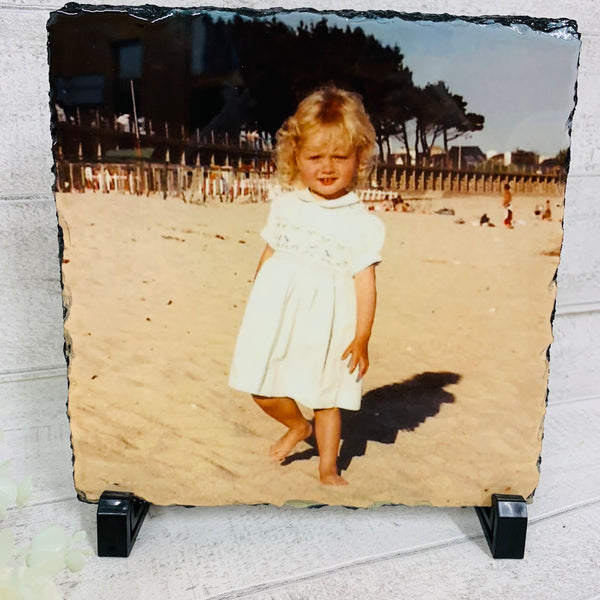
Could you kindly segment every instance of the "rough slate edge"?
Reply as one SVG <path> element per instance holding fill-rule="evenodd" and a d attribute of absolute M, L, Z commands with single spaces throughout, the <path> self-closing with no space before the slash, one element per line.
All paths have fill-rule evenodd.
<path fill-rule="evenodd" d="M 457 15 L 413 12 L 409 13 L 388 10 L 360 11 L 348 9 L 283 8 L 254 9 L 245 7 L 237 8 L 230 8 L 211 6 L 176 8 L 153 5 L 130 6 L 122 5 L 90 5 L 70 2 L 63 7 L 51 12 L 47 25 L 47 31 L 59 14 L 74 16 L 83 13 L 110 12 L 123 12 L 140 19 L 152 22 L 180 13 L 200 14 L 213 11 L 231 13 L 255 18 L 302 12 L 325 16 L 333 14 L 347 18 L 359 17 L 373 19 L 398 18 L 407 21 L 427 21 L 438 22 L 463 21 L 479 25 L 524 26 L 534 31 L 564 38 L 569 37 L 581 39 L 576 20 L 568 18 L 556 18 L 503 15 Z M 71 303 L 71 297 L 64 283 L 62 268 L 62 262 L 64 251 L 64 236 L 57 211 L 57 220 L 59 251 L 59 263 L 61 267 L 60 283 L 63 301 L 63 321 L 67 321 Z M 67 391 L 71 383 L 68 376 L 72 346 L 72 340 L 65 327 L 64 332 L 65 340 L 63 348 L 67 367 Z M 577 103 L 577 77 L 573 92 L 573 106 L 566 123 L 570 149 L 573 118 Z M 289 500 L 283 505 L 312 508 L 327 506 L 321 503 L 308 500 Z M 549 285 L 554 287 L 555 297 L 550 317 L 551 334 L 556 313 L 557 269 Z M 55 142 L 55 124 L 52 110 L 50 110 L 52 142 Z M 84 492 L 77 490 L 77 499 L 83 502 L 97 504 L 87 499 Z M 368 509 L 380 506 L 393 506 L 393 503 L 379 502 L 371 504 Z M 54 99 L 54 90 L 50 89 L 49 102 L 51 109 Z M 532 503 L 537 487 L 526 499 L 528 503 Z M 546 358 L 548 365 L 550 360 L 550 344 L 546 349 Z M 547 377 L 545 404 L 547 408 L 549 391 Z M 541 451 L 537 461 L 538 472 L 541 472 Z M 580 64 L 581 42 L 578 54 L 577 71 Z M 540 432 L 543 432 L 545 412 L 540 425 Z M 53 161 L 52 172 L 56 176 L 56 169 Z M 567 179 L 569 168 L 569 158 L 567 158 Z M 564 230 L 564 215 L 560 225 Z M 357 509 L 358 507 L 345 506 L 344 508 Z M 72 452 L 72 463 L 76 458 Z M 562 198 L 564 205 L 566 191 Z M 50 54 L 50 44 L 48 44 L 48 54 Z M 53 192 L 57 191 L 53 184 Z M 564 236 L 561 245 L 561 252 Z"/>
<path fill-rule="evenodd" d="M 568 18 L 557 18 L 531 17 L 523 15 L 508 16 L 504 15 L 453 15 L 446 13 L 425 13 L 415 12 L 407 13 L 389 10 L 358 11 L 351 9 L 317 9 L 312 7 L 298 8 L 286 8 L 282 7 L 259 9 L 254 9 L 245 7 L 235 8 L 230 8 L 215 6 L 209 6 L 174 8 L 148 4 L 140 6 L 114 5 L 99 4 L 93 5 L 69 2 L 55 12 L 67 12 L 75 14 L 82 12 L 102 12 L 107 11 L 126 12 L 135 17 L 146 20 L 161 19 L 178 12 L 200 13 L 214 11 L 234 13 L 250 17 L 269 16 L 284 13 L 304 12 L 320 15 L 334 14 L 338 16 L 349 18 L 361 17 L 368 18 L 399 18 L 409 21 L 427 21 L 442 22 L 460 20 L 478 24 L 487 25 L 496 23 L 504 26 L 525 25 L 534 30 L 547 33 L 552 33 L 564 30 L 563 35 L 575 36 L 580 39 L 576 21 Z"/>

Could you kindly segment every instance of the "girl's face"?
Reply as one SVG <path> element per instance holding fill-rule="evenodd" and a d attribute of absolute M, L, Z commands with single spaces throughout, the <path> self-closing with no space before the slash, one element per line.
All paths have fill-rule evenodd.
<path fill-rule="evenodd" d="M 328 200 L 337 198 L 347 193 L 355 178 L 358 166 L 357 152 L 350 142 L 349 136 L 340 132 L 338 128 L 329 127 L 316 130 L 305 137 L 295 157 L 301 182 L 314 193 Z"/>

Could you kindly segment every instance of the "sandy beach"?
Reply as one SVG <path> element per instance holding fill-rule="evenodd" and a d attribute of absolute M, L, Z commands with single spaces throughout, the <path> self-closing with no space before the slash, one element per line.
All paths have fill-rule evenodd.
<path fill-rule="evenodd" d="M 553 281 L 562 237 L 562 198 L 551 197 L 553 221 L 539 221 L 533 210 L 547 198 L 513 195 L 515 229 L 504 228 L 501 196 L 440 196 L 414 203 L 415 213 L 378 212 L 387 229 L 382 264 L 377 268 L 378 304 L 361 412 L 345 415 L 340 459 L 348 487 L 328 488 L 318 482 L 316 453 L 310 443 L 302 443 L 283 465 L 270 461 L 267 448 L 283 433 L 282 427 L 264 415 L 249 396 L 227 388 L 229 363 L 256 265 L 264 244 L 259 236 L 270 206 L 266 203 L 186 204 L 177 198 L 90 193 L 57 195 L 57 206 L 64 233 L 63 278 L 71 304 L 66 329 L 71 339 L 69 407 L 75 462 L 75 486 L 81 496 L 95 502 L 105 489 L 131 491 L 154 504 L 208 505 L 267 502 L 279 505 L 291 499 L 362 507 L 378 502 L 451 506 L 487 504 L 492 493 L 531 494 L 536 487 L 547 382 L 546 350 L 551 341 L 550 319 L 555 296 Z M 485 212 L 496 227 L 478 225 Z M 452 209 L 455 215 L 435 213 L 442 208 Z"/>

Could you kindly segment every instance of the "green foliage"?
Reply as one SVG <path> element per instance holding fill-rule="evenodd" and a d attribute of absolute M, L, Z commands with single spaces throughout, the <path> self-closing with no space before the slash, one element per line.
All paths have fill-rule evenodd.
<path fill-rule="evenodd" d="M 482 115 L 466 112 L 467 104 L 461 95 L 452 94 L 445 83 L 441 81 L 434 84 L 429 84 L 420 90 L 419 96 L 420 100 L 417 111 L 416 134 L 415 148 L 418 155 L 429 158 L 434 144 L 440 135 L 443 139 L 444 150 L 448 153 L 448 142 L 457 138 L 467 133 L 483 129 L 484 119 Z"/>
<path fill-rule="evenodd" d="M 568 170 L 570 162 L 570 149 L 566 148 L 559 151 L 555 157 L 556 163 L 566 170 Z"/>
<path fill-rule="evenodd" d="M 66 568 L 73 573 L 83 568 L 88 551 L 80 548 L 81 543 L 85 540 L 86 534 L 82 530 L 70 537 L 60 526 L 51 526 L 40 532 L 27 547 L 16 546 L 14 531 L 9 528 L 0 529 L 0 599 L 5 600 L 60 600 L 61 598 L 53 579 L 57 574 Z M 31 495 L 31 477 L 18 483 L 13 480 L 9 473 L 10 460 L 0 465 L 0 518 L 5 518 L 8 508 L 15 505 L 21 508 Z"/>
<path fill-rule="evenodd" d="M 374 36 L 365 34 L 363 30 L 330 26 L 325 18 L 309 27 L 301 23 L 295 30 L 274 19 L 267 21 L 245 19 L 239 16 L 227 23 L 220 21 L 212 26 L 220 28 L 221 37 L 231 41 L 242 83 L 237 93 L 245 95 L 245 120 L 248 125 L 274 134 L 288 116 L 293 113 L 299 101 L 317 87 L 332 84 L 360 93 L 376 130 L 380 159 L 390 152 L 390 139 L 400 139 L 408 152 L 410 121 L 416 124 L 414 145 L 418 156 L 428 156 L 437 137 L 442 135 L 446 149 L 449 140 L 483 128 L 484 117 L 467 111 L 467 103 L 460 95 L 452 94 L 443 81 L 420 88 L 414 85 L 411 71 L 403 63 L 404 58 L 399 47 L 383 46 Z"/>
<path fill-rule="evenodd" d="M 9 475 L 10 460 L 0 464 L 0 518 L 6 517 L 7 508 L 12 505 L 16 505 L 22 507 L 29 498 L 31 494 L 31 478 L 28 478 L 18 483 L 13 480 Z"/>

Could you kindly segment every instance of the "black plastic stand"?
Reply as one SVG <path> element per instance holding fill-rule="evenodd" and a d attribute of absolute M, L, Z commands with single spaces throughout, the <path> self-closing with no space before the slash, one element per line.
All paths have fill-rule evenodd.
<path fill-rule="evenodd" d="M 135 497 L 132 493 L 111 491 L 105 491 L 99 500 L 97 514 L 97 538 L 98 556 L 105 557 L 128 557 L 150 506 L 148 502 Z"/>
<path fill-rule="evenodd" d="M 475 507 L 478 516 L 493 557 L 497 559 L 522 559 L 524 555 L 527 524 L 527 509 L 525 499 L 521 496 L 492 494 L 492 507 Z"/>

